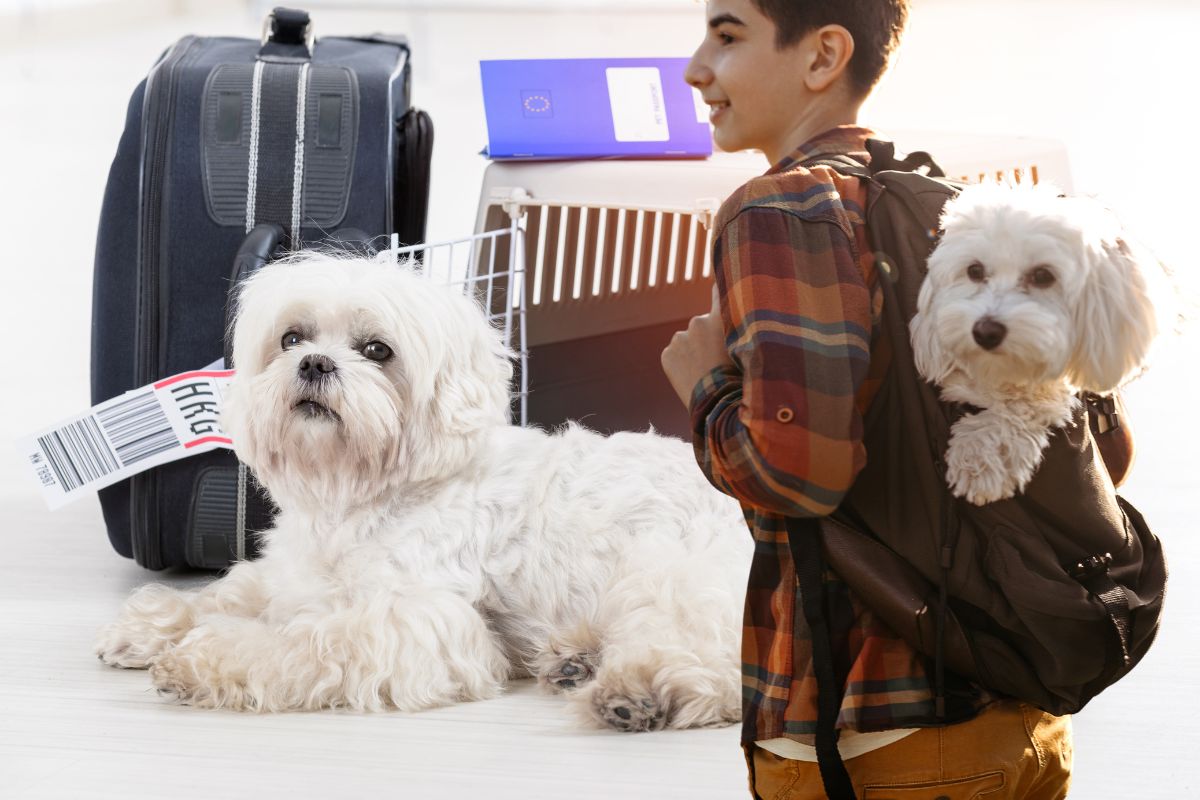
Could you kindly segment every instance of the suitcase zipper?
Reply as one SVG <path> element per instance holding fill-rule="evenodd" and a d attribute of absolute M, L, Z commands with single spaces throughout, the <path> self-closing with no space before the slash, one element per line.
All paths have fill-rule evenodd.
<path fill-rule="evenodd" d="M 141 386 L 160 378 L 161 292 L 161 232 L 163 209 L 162 186 L 170 141 L 170 120 L 178 76 L 177 68 L 190 52 L 196 37 L 188 36 L 179 40 L 152 71 L 147 86 L 143 111 L 141 180 L 140 184 L 138 280 L 138 308 L 135 356 L 136 385 Z M 157 508 L 158 476 L 156 469 L 133 476 L 130 489 L 132 540 L 135 559 L 149 569 L 163 569 Z M 161 90 L 156 84 L 164 80 Z"/>

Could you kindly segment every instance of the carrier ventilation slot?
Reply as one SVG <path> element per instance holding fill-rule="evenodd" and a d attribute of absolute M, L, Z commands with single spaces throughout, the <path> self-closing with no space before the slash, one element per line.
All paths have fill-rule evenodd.
<path fill-rule="evenodd" d="M 535 305 L 580 303 L 629 293 L 649 292 L 711 276 L 711 234 L 695 214 L 663 210 L 594 206 L 530 205 L 526 210 L 527 275 L 531 275 L 531 303 Z"/>
<path fill-rule="evenodd" d="M 979 172 L 975 178 L 967 175 L 962 175 L 958 178 L 965 183 L 975 182 L 980 183 L 992 181 L 1001 183 L 1017 185 L 1030 184 L 1035 185 L 1039 183 L 1039 172 L 1037 164 L 1032 164 L 1027 167 L 1013 167 L 992 172 Z"/>

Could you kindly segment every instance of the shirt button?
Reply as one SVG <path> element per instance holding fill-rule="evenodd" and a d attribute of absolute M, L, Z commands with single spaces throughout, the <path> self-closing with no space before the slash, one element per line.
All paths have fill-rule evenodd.
<path fill-rule="evenodd" d="M 777 421 L 784 424 L 790 423 L 795 417 L 793 410 L 787 407 L 780 407 L 776 414 Z"/>

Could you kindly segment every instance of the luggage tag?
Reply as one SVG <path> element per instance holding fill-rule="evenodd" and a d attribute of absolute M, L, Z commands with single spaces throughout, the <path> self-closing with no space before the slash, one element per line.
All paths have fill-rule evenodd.
<path fill-rule="evenodd" d="M 224 369 L 223 359 L 203 369 L 181 373 L 111 398 L 83 412 L 16 442 L 50 509 L 55 510 L 75 500 L 151 468 L 218 448 L 232 449 L 232 441 L 224 432 L 219 422 L 222 403 L 234 371 Z"/>

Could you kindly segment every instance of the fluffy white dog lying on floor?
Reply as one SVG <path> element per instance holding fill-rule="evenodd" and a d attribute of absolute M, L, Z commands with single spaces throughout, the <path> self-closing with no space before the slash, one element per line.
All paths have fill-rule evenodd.
<path fill-rule="evenodd" d="M 990 185 L 970 186 L 946 206 L 942 220 L 944 235 L 931 257 L 910 328 L 918 372 L 941 388 L 944 399 L 981 408 L 953 424 L 947 457 L 947 480 L 954 494 L 980 506 L 1021 492 L 1038 468 L 1052 428 L 1067 425 L 1083 391 L 1107 395 L 1141 370 L 1165 316 L 1163 272 L 1151 255 L 1133 250 L 1115 219 L 1094 200 L 1058 197 L 1052 189 Z"/>
<path fill-rule="evenodd" d="M 197 592 L 150 584 L 136 592 L 96 642 L 99 656 L 113 666 L 145 668 L 161 693 L 190 705 L 264 711 L 334 707 L 414 710 L 495 696 L 509 676 L 529 674 L 566 696 L 584 717 L 624 731 L 728 724 L 740 718 L 739 639 L 742 599 L 752 546 L 738 505 L 705 482 L 688 444 L 649 433 L 623 433 L 606 438 L 576 426 L 554 435 L 507 425 L 511 355 L 476 304 L 457 291 L 390 264 L 311 255 L 266 267 L 243 286 L 234 336 L 235 379 L 223 418 L 241 459 L 252 467 L 281 510 L 257 561 L 238 563 L 228 574 Z"/>

